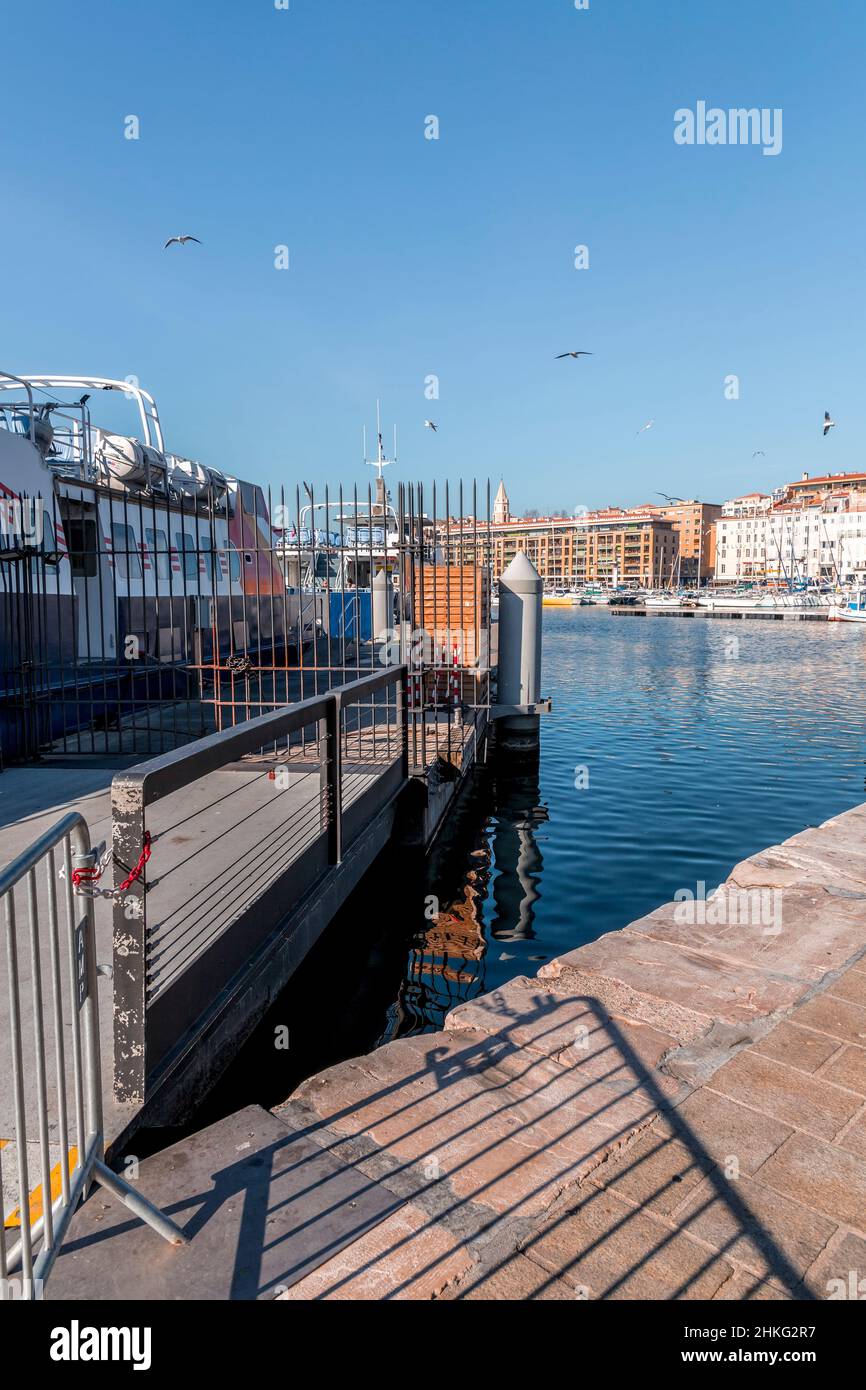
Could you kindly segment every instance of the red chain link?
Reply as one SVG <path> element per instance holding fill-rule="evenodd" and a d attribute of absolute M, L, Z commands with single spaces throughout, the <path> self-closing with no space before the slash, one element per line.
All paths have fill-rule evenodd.
<path fill-rule="evenodd" d="M 117 891 L 121 893 L 126 891 L 132 884 L 138 880 L 146 864 L 149 860 L 151 856 L 151 835 L 149 831 L 145 831 L 142 851 L 137 864 L 126 879 L 119 887 Z"/>
<path fill-rule="evenodd" d="M 136 866 L 116 891 L 121 894 L 126 891 L 139 879 L 144 868 L 151 856 L 152 839 L 149 831 L 145 831 L 143 849 Z M 93 884 L 99 882 L 103 871 L 100 867 L 75 869 L 72 874 L 72 882 L 74 887 L 78 888 L 82 884 Z"/>

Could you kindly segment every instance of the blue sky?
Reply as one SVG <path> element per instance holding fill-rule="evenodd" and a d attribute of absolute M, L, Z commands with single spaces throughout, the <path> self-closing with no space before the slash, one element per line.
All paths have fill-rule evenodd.
<path fill-rule="evenodd" d="M 157 396 L 169 448 L 272 486 L 366 480 L 360 461 L 362 422 L 374 423 L 376 395 L 400 432 L 400 464 L 389 480 L 504 478 L 517 509 L 643 502 L 657 489 L 715 500 L 811 473 L 864 467 L 864 133 L 866 6 L 815 0 L 591 0 L 587 12 L 564 0 L 298 0 L 282 12 L 269 0 L 131 4 L 45 1 L 5 12 L 0 25 L 3 52 L 0 364 L 6 370 L 135 375 Z M 771 159 L 755 147 L 678 147 L 673 140 L 675 110 L 697 104 L 783 109 L 783 152 Z M 204 245 L 161 249 L 179 231 L 199 235 Z M 573 269 L 574 246 L 589 245 L 590 270 Z M 290 270 L 273 269 L 275 245 L 289 245 Z M 140 117 L 140 140 L 123 139 L 126 115 Z M 571 347 L 594 351 L 578 363 L 553 358 Z M 839 423 L 825 442 L 819 428 L 825 407 Z M 424 119 L 440 118 L 440 140 L 424 140 Z M 440 377 L 440 400 L 424 399 L 427 375 Z M 740 377 L 740 400 L 724 398 L 727 375 Z"/>

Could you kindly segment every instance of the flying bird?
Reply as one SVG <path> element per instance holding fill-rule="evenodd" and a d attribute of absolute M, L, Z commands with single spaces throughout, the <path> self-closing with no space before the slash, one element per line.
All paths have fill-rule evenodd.
<path fill-rule="evenodd" d="M 569 357 L 576 359 L 584 355 L 594 355 L 593 353 L 581 350 L 577 351 L 574 351 L 562 353 L 557 355 L 555 360 L 560 360 Z"/>
<path fill-rule="evenodd" d="M 438 427 L 435 423 L 430 420 L 424 420 L 424 427 L 436 432 L 438 431 Z"/>
<path fill-rule="evenodd" d="M 836 426 L 836 422 L 831 419 L 829 412 L 825 411 L 823 433 L 824 437 L 826 437 L 830 429 Z"/>
<path fill-rule="evenodd" d="M 760 456 L 765 456 L 764 451 L 760 450 L 753 452 L 752 458 Z"/>
<path fill-rule="evenodd" d="M 674 504 L 683 502 L 683 499 L 679 497 L 672 497 L 662 492 L 656 491 L 656 495 L 662 496 L 670 504 Z"/>
<path fill-rule="evenodd" d="M 652 428 L 654 424 L 654 419 L 652 419 L 649 421 L 636 432 L 637 435 L 648 430 Z"/>
<path fill-rule="evenodd" d="M 188 234 L 172 236 L 165 244 L 163 249 L 167 249 L 172 244 L 177 244 L 184 245 L 188 242 L 192 241 L 201 244 L 200 239 Z"/>

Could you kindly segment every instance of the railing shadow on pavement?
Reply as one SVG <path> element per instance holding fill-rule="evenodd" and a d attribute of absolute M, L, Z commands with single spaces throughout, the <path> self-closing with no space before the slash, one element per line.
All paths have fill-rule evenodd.
<path fill-rule="evenodd" d="M 308 1297 L 351 1297 L 373 1270 L 387 1286 L 386 1299 L 406 1297 L 447 1266 L 448 1254 L 423 1252 L 423 1236 L 437 1230 L 446 1236 L 448 1249 L 467 1244 L 481 1263 L 464 1291 L 484 1298 L 484 1285 L 521 1253 L 531 1260 L 539 1242 L 603 1199 L 605 1188 L 593 1181 L 593 1159 L 615 1153 L 617 1174 L 640 1170 L 646 1159 L 629 1153 L 660 1116 L 702 1179 L 696 1207 L 671 1222 L 646 1215 L 678 1178 L 662 1179 L 633 1204 L 620 1203 L 621 1216 L 554 1270 L 536 1264 L 535 1298 L 578 1277 L 580 1262 L 635 1223 L 643 1223 L 630 1254 L 588 1298 L 647 1297 L 646 1293 L 629 1292 L 630 1282 L 668 1249 L 713 1202 L 722 1205 L 730 1232 L 713 1244 L 690 1238 L 692 1264 L 675 1286 L 659 1292 L 665 1298 L 700 1297 L 700 1278 L 745 1238 L 760 1257 L 747 1264 L 755 1288 L 798 1299 L 814 1299 L 803 1278 L 689 1124 L 619 1026 L 595 998 L 544 996 L 544 1004 L 492 1035 L 450 1034 L 446 1045 L 433 1042 L 418 1067 L 320 1119 L 292 1120 L 299 1127 L 260 1152 L 262 1161 L 252 1182 L 237 1162 L 214 1171 L 212 1189 L 188 1194 L 165 1209 L 179 1220 L 187 1213 L 186 1236 L 202 1231 L 230 1198 L 243 1198 L 231 1297 L 243 1299 L 265 1297 L 293 1284 L 301 1274 L 290 1243 L 301 1232 L 308 1243 L 318 1224 L 339 1214 L 339 1204 L 321 1206 L 330 1178 L 297 1184 L 309 1158 L 292 1163 L 292 1145 L 310 1137 L 344 1163 L 361 1163 L 371 1189 L 383 1181 L 394 1198 L 384 1219 L 411 1203 L 413 1228 L 384 1238 L 381 1225 L 368 1254 L 343 1257 L 351 1269 L 326 1278 Z M 561 1031 L 557 1010 L 580 1003 L 604 1039 L 589 1068 L 563 1066 L 544 1053 L 544 1044 Z M 271 1175 L 287 1161 L 293 1209 L 308 1198 L 312 1214 L 274 1242 L 267 1229 L 283 1202 Z M 321 1264 L 369 1231 L 352 1227 L 352 1216 L 344 1212 L 340 1237 L 318 1250 Z M 278 1275 L 261 1278 L 261 1260 L 267 1250 L 270 1267 L 278 1244 L 286 1244 Z M 364 1133 L 374 1118 L 391 1136 L 377 1147 Z M 509 1034 L 533 1028 L 531 1050 Z M 439 1176 L 421 1176 L 426 1162 L 435 1158 Z M 567 1078 L 572 1088 L 567 1102 L 555 1093 Z M 503 1201 L 503 1183 L 516 1182 L 516 1195 Z M 82 1246 L 113 1237 L 111 1232 L 78 1242 Z M 529 1175 L 538 1160 L 544 1163 L 541 1177 Z M 448 1150 L 462 1144 L 464 1152 L 449 1160 Z M 387 1285 L 389 1262 L 400 1273 Z M 558 1131 L 554 1144 L 544 1135 L 545 1127 Z M 616 1112 L 627 1101 L 628 1119 Z"/>

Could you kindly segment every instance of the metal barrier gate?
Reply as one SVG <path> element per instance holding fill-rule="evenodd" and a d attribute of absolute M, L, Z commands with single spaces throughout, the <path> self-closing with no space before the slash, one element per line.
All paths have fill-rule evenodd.
<path fill-rule="evenodd" d="M 12 1298 L 39 1299 L 79 1203 L 95 1180 L 174 1246 L 187 1243 L 177 1226 L 105 1165 L 95 929 L 93 898 L 78 896 L 73 885 L 76 868 L 92 858 L 88 826 L 75 811 L 62 818 L 0 874 L 0 901 L 3 907 L 6 985 L 0 1005 L 0 1185 L 3 1196 L 3 1220 L 0 1226 L 0 1301 Z M 31 1190 L 31 1152 L 31 1145 L 38 1144 L 38 1186 Z M 64 924 L 58 909 L 58 897 L 65 899 Z M 2 1011 L 8 998 L 6 1027 Z"/>

